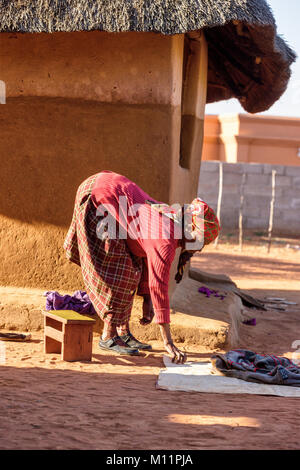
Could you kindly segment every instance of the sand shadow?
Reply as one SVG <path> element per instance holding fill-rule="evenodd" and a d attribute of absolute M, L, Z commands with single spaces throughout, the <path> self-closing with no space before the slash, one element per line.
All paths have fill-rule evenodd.
<path fill-rule="evenodd" d="M 3 365 L 0 369 L 0 380 L 2 392 L 1 403 L 3 410 L 0 426 L 1 434 L 0 443 L 1 449 L 112 449 L 116 450 L 127 449 L 201 449 L 216 448 L 220 449 L 261 448 L 296 448 L 297 424 L 294 413 L 298 403 L 295 399 L 275 397 L 256 397 L 244 395 L 227 395 L 162 391 L 155 388 L 157 376 L 153 374 L 141 374 L 134 368 L 132 372 L 120 373 L 117 369 L 109 372 L 103 368 L 96 372 L 68 370 L 55 370 L 36 367 L 18 368 Z M 283 432 L 285 439 L 279 439 Z"/>

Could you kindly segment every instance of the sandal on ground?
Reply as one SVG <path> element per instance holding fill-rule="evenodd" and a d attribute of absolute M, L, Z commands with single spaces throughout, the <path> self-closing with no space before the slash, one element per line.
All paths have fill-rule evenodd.
<path fill-rule="evenodd" d="M 29 341 L 31 338 L 31 334 L 27 334 L 9 333 L 0 333 L 0 340 L 3 341 L 18 341 L 22 342 L 25 341 Z"/>
<path fill-rule="evenodd" d="M 123 342 L 131 348 L 135 348 L 141 350 L 151 350 L 152 348 L 152 346 L 148 344 L 144 343 L 143 343 L 138 340 L 130 333 L 128 333 L 128 334 L 120 336 Z"/>
<path fill-rule="evenodd" d="M 102 349 L 124 355 L 139 355 L 139 352 L 137 348 L 133 348 L 128 345 L 123 341 L 121 340 L 119 336 L 115 337 L 105 341 L 102 339 L 99 340 L 99 347 Z"/>

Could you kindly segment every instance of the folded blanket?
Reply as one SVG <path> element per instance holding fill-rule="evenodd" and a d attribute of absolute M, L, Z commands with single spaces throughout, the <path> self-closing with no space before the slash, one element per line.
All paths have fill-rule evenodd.
<path fill-rule="evenodd" d="M 287 358 L 271 355 L 262 355 L 251 351 L 239 349 L 229 351 L 225 354 L 214 354 L 211 359 L 214 372 L 224 375 L 241 379 L 246 381 L 260 383 L 295 386 L 300 388 L 300 367 Z"/>
<path fill-rule="evenodd" d="M 96 312 L 90 299 L 86 292 L 78 290 L 72 295 L 61 295 L 55 291 L 48 291 L 43 294 L 46 296 L 46 310 L 72 310 L 79 313 L 85 314 L 89 314 L 93 315 L 97 313 Z"/>

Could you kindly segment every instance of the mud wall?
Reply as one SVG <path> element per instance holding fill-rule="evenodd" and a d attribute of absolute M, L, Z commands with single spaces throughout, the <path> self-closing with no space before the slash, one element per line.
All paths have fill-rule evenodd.
<path fill-rule="evenodd" d="M 78 185 L 87 177 L 104 169 L 109 169 L 126 175 L 159 200 L 169 201 L 173 162 L 177 158 L 181 110 L 182 36 L 168 37 L 156 34 L 131 33 L 113 34 L 98 32 L 83 33 L 27 34 L 0 34 L 0 79 L 6 83 L 6 104 L 0 106 L 0 257 L 1 261 L 0 284 L 68 290 L 81 287 L 80 270 L 66 261 L 62 246 L 72 214 L 74 198 Z"/>
<path fill-rule="evenodd" d="M 6 104 L 0 105 L 0 255 L 1 262 L 0 285 L 21 286 L 62 290 L 79 289 L 82 285 L 80 269 L 66 261 L 62 245 L 71 219 L 76 189 L 85 178 L 104 169 L 109 169 L 125 175 L 137 183 L 156 199 L 167 202 L 189 202 L 196 194 L 201 155 L 204 109 L 206 94 L 207 51 L 203 54 L 204 37 L 195 47 L 192 71 L 189 78 L 191 91 L 188 95 L 188 114 L 192 116 L 192 141 L 189 166 L 180 166 L 180 145 L 182 129 L 182 88 L 184 35 L 168 36 L 151 33 L 108 33 L 95 31 L 87 32 L 42 34 L 21 34 L 1 33 L 0 38 L 0 78 L 6 85 Z"/>
<path fill-rule="evenodd" d="M 167 200 L 170 168 L 170 124 L 173 112 L 170 106 L 100 104 L 93 102 L 56 98 L 12 98 L 0 110 L 6 124 L 2 130 L 4 137 L 0 141 L 0 179 L 1 183 L 0 212 L 0 254 L 1 260 L 0 283 L 6 285 L 24 285 L 29 287 L 64 288 L 68 289 L 78 284 L 81 278 L 77 268 L 66 261 L 62 246 L 72 215 L 74 199 L 77 187 L 85 178 L 103 169 L 110 169 L 127 175 L 160 200 Z M 149 146 L 149 132 L 154 138 Z"/>

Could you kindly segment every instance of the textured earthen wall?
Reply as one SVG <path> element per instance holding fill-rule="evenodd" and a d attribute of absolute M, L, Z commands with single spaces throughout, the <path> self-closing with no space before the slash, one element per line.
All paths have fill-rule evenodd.
<path fill-rule="evenodd" d="M 110 33 L 95 31 L 92 32 L 21 34 L 0 33 L 0 45 L 1 80 L 6 82 L 8 96 L 39 96 L 73 98 L 92 100 L 99 102 L 124 102 L 131 104 L 150 103 L 179 105 L 181 97 L 181 78 L 176 75 L 176 58 L 180 60 L 178 45 L 182 44 L 183 36 L 170 37 L 152 33 Z"/>
<path fill-rule="evenodd" d="M 1 261 L 0 284 L 66 290 L 82 287 L 80 270 L 66 260 L 62 245 L 71 219 L 76 189 L 85 178 L 104 169 L 109 169 L 125 175 L 137 183 L 156 199 L 167 202 L 189 202 L 196 195 L 202 147 L 204 109 L 206 100 L 207 64 L 207 51 L 205 39 L 200 33 L 195 39 L 186 98 L 182 107 L 183 45 L 184 35 L 168 36 L 151 33 L 127 33 L 113 34 L 95 31 L 89 32 L 43 34 L 19 34 L 1 33 L 0 38 L 0 78 L 6 85 L 6 104 L 0 106 L 0 255 Z M 188 166 L 180 166 L 180 150 L 181 134 L 190 145 Z M 182 112 L 187 115 L 189 126 L 183 126 Z"/>
<path fill-rule="evenodd" d="M 168 37 L 157 34 L 128 33 L 114 34 L 92 32 L 88 33 L 22 34 L 0 34 L 0 78 L 7 84 L 7 103 L 0 106 L 0 192 L 0 232 L 1 236 L 0 255 L 1 261 L 0 284 L 39 287 L 47 289 L 66 289 L 79 288 L 81 284 L 80 270 L 66 261 L 62 245 L 72 215 L 74 199 L 77 187 L 85 178 L 104 169 L 109 169 L 126 175 L 159 200 L 169 201 L 173 165 L 179 165 L 178 143 L 180 134 L 182 58 L 182 36 Z"/>
<path fill-rule="evenodd" d="M 106 104 L 83 101 L 79 102 L 60 98 L 10 99 L 7 105 L 0 109 L 2 117 L 7 124 L 2 134 L 4 138 L 0 140 L 0 172 L 1 190 L 0 207 L 1 259 L 0 284 L 11 285 L 42 286 L 46 288 L 68 288 L 77 283 L 77 268 L 66 262 L 62 247 L 63 240 L 71 220 L 76 189 L 83 179 L 103 169 L 109 169 L 125 174 L 160 200 L 168 200 L 171 146 L 170 138 L 173 109 L 168 105 L 153 106 L 149 105 L 133 106 Z M 149 134 L 155 136 L 150 145 Z"/>

